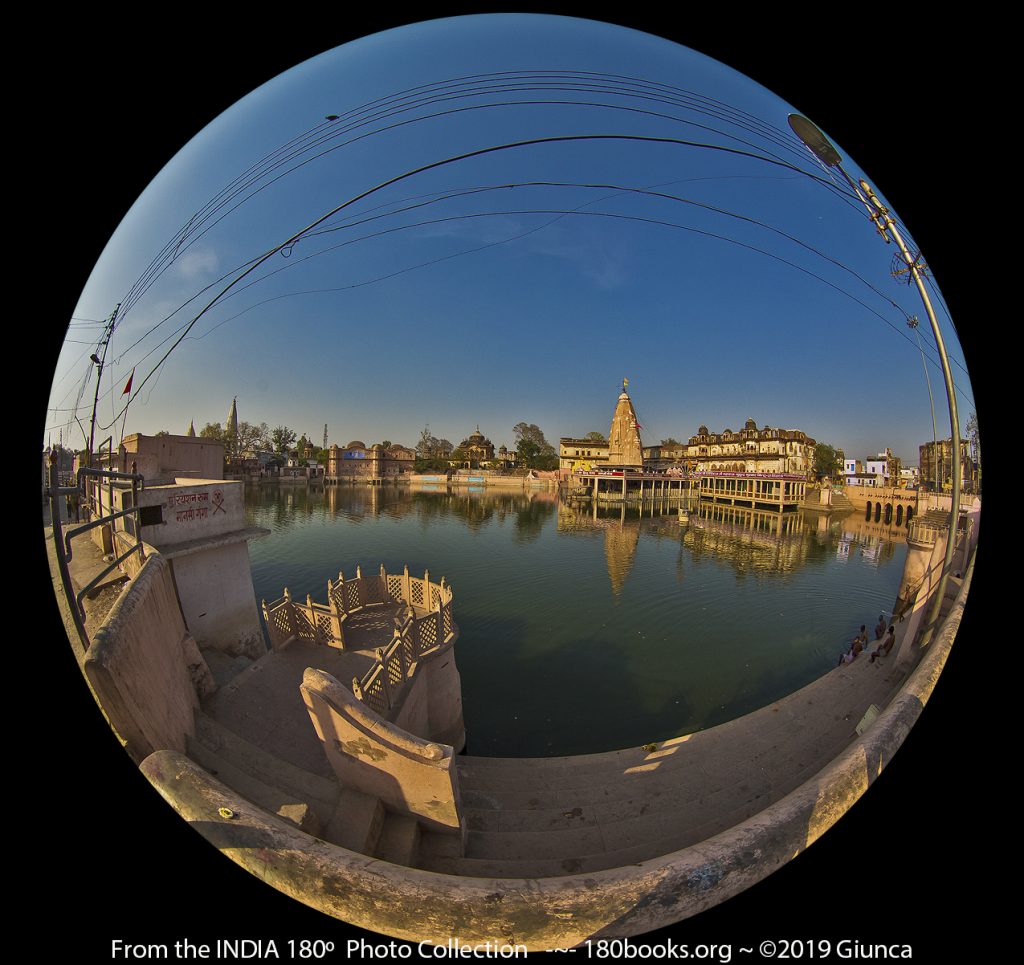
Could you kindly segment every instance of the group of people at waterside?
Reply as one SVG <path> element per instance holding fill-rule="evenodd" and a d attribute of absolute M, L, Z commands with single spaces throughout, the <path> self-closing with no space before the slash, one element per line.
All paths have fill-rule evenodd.
<path fill-rule="evenodd" d="M 884 614 L 880 614 L 878 623 L 875 628 L 875 638 L 878 643 L 875 649 L 871 652 L 869 662 L 873 663 L 876 658 L 886 656 L 890 653 L 895 641 L 895 628 L 893 624 L 889 625 L 887 631 Z M 853 639 L 849 648 L 846 652 L 840 654 L 838 664 L 851 663 L 865 650 L 868 644 L 868 638 L 865 625 L 861 625 L 859 632 Z"/>

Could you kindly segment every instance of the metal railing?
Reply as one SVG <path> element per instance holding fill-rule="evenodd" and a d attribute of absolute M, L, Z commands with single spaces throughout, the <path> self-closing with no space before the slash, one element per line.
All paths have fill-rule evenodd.
<path fill-rule="evenodd" d="M 84 649 L 89 649 L 89 640 L 85 628 L 86 613 L 83 600 L 110 573 L 136 552 L 143 558 L 145 554 L 141 538 L 141 526 L 139 521 L 138 493 L 144 486 L 144 476 L 135 472 L 136 464 L 132 464 L 133 473 L 124 473 L 86 467 L 78 468 L 74 486 L 63 485 L 55 454 L 52 454 L 49 470 L 49 483 L 46 495 L 49 499 L 55 552 L 59 573 L 74 625 Z M 127 551 L 117 557 L 76 594 L 68 565 L 73 557 L 73 538 L 107 524 L 111 527 L 112 545 L 116 546 L 113 523 L 118 518 L 132 518 L 135 543 Z M 131 482 L 131 507 L 117 512 L 114 511 L 114 480 Z M 64 528 L 61 518 L 61 501 L 70 496 L 77 497 L 76 525 Z M 105 480 L 108 485 L 108 511 L 104 510 L 102 496 L 98 494 Z M 90 518 L 82 523 L 83 508 Z"/>

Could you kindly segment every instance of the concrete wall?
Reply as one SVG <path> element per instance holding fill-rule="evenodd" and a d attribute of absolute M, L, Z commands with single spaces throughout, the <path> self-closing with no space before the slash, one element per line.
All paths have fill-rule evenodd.
<path fill-rule="evenodd" d="M 200 539 L 205 539 L 244 529 L 246 525 L 243 496 L 243 484 L 239 481 L 226 481 L 222 479 L 182 479 L 180 483 L 145 487 L 138 495 L 139 507 L 160 507 L 162 522 L 142 527 L 142 539 L 161 549 Z"/>
<path fill-rule="evenodd" d="M 415 737 L 382 718 L 356 698 L 332 676 L 322 671 L 308 668 L 300 690 L 330 764 L 343 785 L 380 799 L 387 809 L 397 814 L 414 816 L 425 828 L 462 833 L 458 788 L 455 779 L 452 748 Z"/>
<path fill-rule="evenodd" d="M 465 746 L 466 734 L 463 716 L 461 681 L 455 658 L 454 647 L 451 645 L 420 659 L 413 677 L 406 689 L 401 705 L 392 720 L 395 725 L 410 734 L 437 743 L 451 745 L 457 755 Z"/>
<path fill-rule="evenodd" d="M 427 732 L 430 740 L 452 746 L 455 753 L 460 753 L 465 746 L 466 733 L 463 715 L 461 680 L 456 664 L 454 646 L 449 646 L 421 660 L 417 675 L 422 676 L 425 687 L 427 710 Z"/>
<path fill-rule="evenodd" d="M 85 672 L 109 721 L 136 761 L 159 749 L 171 748 L 184 752 L 186 735 L 193 734 L 193 713 L 199 702 L 193 679 L 205 679 L 205 666 L 182 618 L 168 562 L 158 555 L 151 555 L 115 604 L 106 621 L 94 637 L 83 664 Z"/>
<path fill-rule="evenodd" d="M 216 480 L 224 479 L 224 444 L 207 438 L 170 435 L 164 436 L 151 436 L 136 434 L 123 439 L 119 452 L 121 471 L 128 472 L 134 459 L 139 470 L 147 479 L 170 478 L 177 475 Z"/>
<path fill-rule="evenodd" d="M 894 513 L 898 505 L 904 505 L 904 515 L 908 506 L 914 509 L 914 514 L 918 516 L 918 491 L 891 487 L 851 486 L 847 486 L 844 491 L 846 498 L 858 509 L 863 511 L 869 501 L 873 506 L 880 502 L 883 506 L 888 503 L 892 504 Z M 922 506 L 921 512 L 925 511 Z"/>
<path fill-rule="evenodd" d="M 255 659 L 266 652 L 251 576 L 251 569 L 247 542 L 243 540 L 226 545 L 209 547 L 200 552 L 173 556 L 171 563 L 182 611 L 190 631 L 198 643 L 234 654 L 245 654 Z"/>

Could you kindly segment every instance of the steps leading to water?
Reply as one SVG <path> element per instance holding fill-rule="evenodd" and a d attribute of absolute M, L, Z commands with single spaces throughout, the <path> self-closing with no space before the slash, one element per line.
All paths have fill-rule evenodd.
<path fill-rule="evenodd" d="M 223 782 L 260 806 L 293 820 L 305 805 L 315 816 L 315 822 L 320 828 L 328 824 L 336 808 L 341 790 L 339 784 L 291 764 L 249 742 L 204 713 L 197 712 L 195 735 L 188 740 L 187 752 L 190 757 Z M 312 831 L 312 818 L 307 818 L 304 828 Z"/>
<path fill-rule="evenodd" d="M 249 742 L 204 713 L 196 714 L 196 734 L 188 740 L 187 754 L 221 781 L 255 804 L 292 822 L 311 835 L 354 851 L 398 864 L 413 865 L 417 857 L 421 831 L 415 819 L 387 813 L 378 798 L 341 786 L 338 782 L 304 770 Z"/>

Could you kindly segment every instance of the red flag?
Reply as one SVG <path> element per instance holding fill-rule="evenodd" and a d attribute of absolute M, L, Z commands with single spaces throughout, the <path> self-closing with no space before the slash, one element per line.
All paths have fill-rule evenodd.
<path fill-rule="evenodd" d="M 123 391 L 122 396 L 129 394 L 131 390 L 134 373 L 135 369 L 134 368 Z"/>

